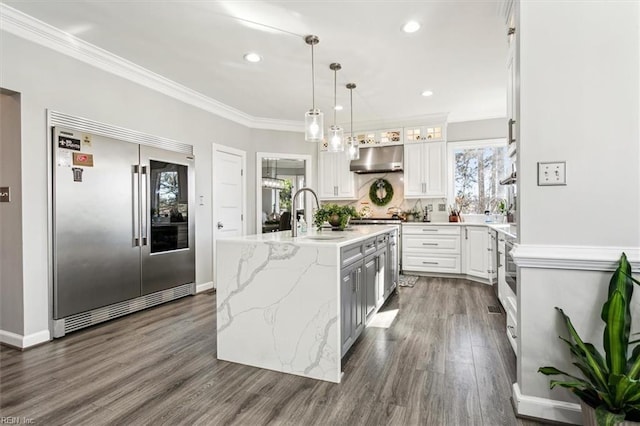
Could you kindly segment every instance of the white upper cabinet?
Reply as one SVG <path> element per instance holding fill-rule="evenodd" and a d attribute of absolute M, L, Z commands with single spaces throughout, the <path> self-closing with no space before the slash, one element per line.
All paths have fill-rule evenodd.
<path fill-rule="evenodd" d="M 376 130 L 355 132 L 357 140 L 358 140 L 361 146 L 384 145 L 401 144 L 403 141 L 403 128 L 394 128 L 392 129 Z"/>
<path fill-rule="evenodd" d="M 404 139 L 405 143 L 410 143 L 432 141 L 446 141 L 446 125 L 440 124 L 436 125 L 422 126 L 404 127 Z"/>
<path fill-rule="evenodd" d="M 405 198 L 446 198 L 446 142 L 437 142 L 415 143 L 416 142 L 404 145 L 404 192 Z"/>
<path fill-rule="evenodd" d="M 318 198 L 326 200 L 335 200 L 356 199 L 355 189 L 354 173 L 350 171 L 350 160 L 345 152 L 335 152 L 320 151 L 318 157 L 318 177 L 319 181 L 318 188 Z"/>

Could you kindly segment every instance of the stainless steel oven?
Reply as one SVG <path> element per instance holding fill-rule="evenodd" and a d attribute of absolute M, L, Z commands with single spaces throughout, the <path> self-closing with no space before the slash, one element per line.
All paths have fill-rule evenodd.
<path fill-rule="evenodd" d="M 517 268 L 512 255 L 512 251 L 514 247 L 516 240 L 514 237 L 507 236 L 505 239 L 505 279 L 507 284 L 511 289 L 517 296 Z"/>

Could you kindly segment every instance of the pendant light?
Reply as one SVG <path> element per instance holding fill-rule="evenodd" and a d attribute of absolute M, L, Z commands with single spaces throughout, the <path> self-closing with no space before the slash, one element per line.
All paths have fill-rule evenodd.
<path fill-rule="evenodd" d="M 337 94 L 337 71 L 341 69 L 341 65 L 337 63 L 330 64 L 330 69 L 334 71 L 334 121 L 332 126 L 330 126 L 328 134 L 328 152 L 340 152 L 344 151 L 344 144 L 343 129 L 336 124 L 336 116 Z"/>
<path fill-rule="evenodd" d="M 356 87 L 356 83 L 348 83 L 346 86 L 350 93 L 350 115 L 351 113 L 350 122 L 350 135 L 347 139 L 347 149 L 348 155 L 350 160 L 358 160 L 360 157 L 360 147 L 357 138 L 354 134 L 353 129 L 353 91 Z"/>
<path fill-rule="evenodd" d="M 323 114 L 320 110 L 315 108 L 315 86 L 314 63 L 314 51 L 313 49 L 314 45 L 319 43 L 319 38 L 314 35 L 309 35 L 304 38 L 306 43 L 311 46 L 312 82 L 312 109 L 305 113 L 305 140 L 308 142 L 321 142 L 324 136 L 323 131 L 324 122 L 323 121 Z"/>

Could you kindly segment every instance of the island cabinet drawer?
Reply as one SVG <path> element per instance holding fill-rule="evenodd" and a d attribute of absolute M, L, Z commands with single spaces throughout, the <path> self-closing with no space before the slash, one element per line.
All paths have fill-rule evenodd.
<path fill-rule="evenodd" d="M 370 254 L 375 253 L 377 249 L 376 246 L 376 239 L 375 237 L 367 240 L 363 243 L 364 255 L 366 256 Z"/>
<path fill-rule="evenodd" d="M 403 242 L 403 250 L 416 250 L 433 253 L 439 253 L 460 254 L 460 237 L 453 235 L 404 235 Z"/>
<path fill-rule="evenodd" d="M 364 258 L 364 243 L 356 243 L 358 244 L 351 245 L 341 248 L 341 258 L 340 260 L 342 269 L 346 266 L 350 265 Z"/>
<path fill-rule="evenodd" d="M 460 255 L 436 255 L 416 253 L 409 253 L 405 252 L 403 259 L 403 269 L 407 271 L 428 272 L 451 273 L 460 273 L 461 271 Z"/>
<path fill-rule="evenodd" d="M 376 243 L 377 249 L 382 249 L 380 248 L 386 247 L 388 236 L 387 234 L 381 234 L 383 235 L 378 235 L 376 238 Z"/>
<path fill-rule="evenodd" d="M 406 225 L 402 227 L 402 231 L 403 235 L 460 235 L 460 226 L 451 225 L 449 226 L 418 225 L 417 225 Z"/>

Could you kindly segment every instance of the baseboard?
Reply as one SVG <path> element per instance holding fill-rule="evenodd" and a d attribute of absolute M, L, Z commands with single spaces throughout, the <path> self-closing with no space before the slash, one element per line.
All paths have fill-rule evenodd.
<path fill-rule="evenodd" d="M 196 285 L 196 294 L 199 293 L 210 290 L 214 288 L 213 282 L 212 281 Z"/>
<path fill-rule="evenodd" d="M 50 341 L 50 334 L 49 330 L 43 330 L 25 336 L 2 330 L 0 330 L 0 343 L 20 349 L 24 349 L 46 342 Z"/>
<path fill-rule="evenodd" d="M 566 402 L 531 396 L 522 395 L 520 391 L 518 383 L 513 383 L 513 393 L 512 397 L 517 415 L 548 420 L 556 422 L 572 424 L 582 424 L 582 418 L 580 404 Z"/>

